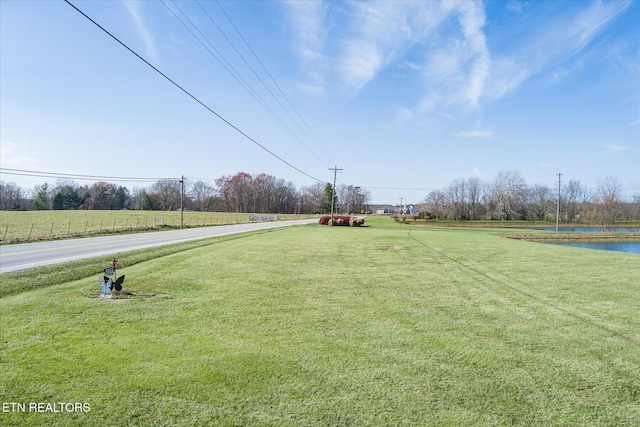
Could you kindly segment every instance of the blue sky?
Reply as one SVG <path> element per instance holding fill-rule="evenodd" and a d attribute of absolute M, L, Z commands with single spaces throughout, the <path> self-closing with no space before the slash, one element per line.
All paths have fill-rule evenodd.
<path fill-rule="evenodd" d="M 156 72 L 63 1 L 0 0 L 0 128 L 1 167 L 5 168 L 75 174 L 157 179 L 182 176 L 210 181 L 237 172 L 266 173 L 302 186 L 333 180 L 332 167 L 342 168 L 337 182 L 368 188 L 375 203 L 421 202 L 430 191 L 448 186 L 454 179 L 477 177 L 490 183 L 500 171 L 518 170 L 528 184 L 556 185 L 558 171 L 564 180 L 576 179 L 590 187 L 608 176 L 617 177 L 626 195 L 640 194 L 640 2 L 542 1 L 441 2 L 431 1 L 318 2 L 314 1 L 76 1 L 72 3 L 210 109 L 243 132 L 244 136 Z M 2 174 L 1 179 L 27 187 L 56 179 Z M 150 186 L 150 180 L 120 182 L 129 188 Z"/>

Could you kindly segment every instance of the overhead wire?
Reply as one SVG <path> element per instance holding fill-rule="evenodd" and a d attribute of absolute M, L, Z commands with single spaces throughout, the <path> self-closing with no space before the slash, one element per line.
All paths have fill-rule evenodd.
<path fill-rule="evenodd" d="M 253 88 L 214 45 L 209 40 L 198 28 L 193 22 L 173 0 L 169 0 L 191 26 L 187 25 L 167 4 L 164 0 L 161 2 L 165 7 L 208 52 L 251 96 L 266 110 L 277 120 L 284 126 L 285 125 L 274 112 Z M 193 27 L 199 33 L 200 37 L 190 28 Z M 206 44 L 201 40 L 203 39 L 207 42 Z"/>
<path fill-rule="evenodd" d="M 205 49 L 254 99 L 267 113 L 273 117 L 280 126 L 284 129 L 310 153 L 314 157 L 326 166 L 326 163 L 311 150 L 303 141 L 268 103 L 231 63 L 224 55 L 221 51 L 217 49 L 211 41 L 203 32 L 174 0 L 163 0 L 163 4 L 171 13 L 185 28 Z M 275 100 L 290 118 L 305 134 L 309 138 L 304 129 L 300 126 L 289 112 L 244 57 L 241 53 L 227 36 L 224 31 L 202 5 L 197 3 L 212 23 L 258 80 Z M 169 1 L 178 11 L 182 17 L 178 16 L 168 5 Z M 188 26 L 185 20 L 190 24 Z"/>
<path fill-rule="evenodd" d="M 309 132 L 309 134 L 299 125 L 300 129 L 306 134 L 315 145 L 322 150 L 327 157 L 331 160 L 331 163 L 337 163 L 328 150 L 324 146 L 320 140 L 285 93 L 269 71 L 242 34 L 230 17 L 226 12 L 218 0 L 214 0 L 233 28 L 265 72 L 271 81 L 275 86 L 291 108 L 293 110 Z M 195 1 L 200 5 L 199 0 Z M 309 137 L 310 134 L 313 138 Z"/>
<path fill-rule="evenodd" d="M 198 98 L 192 94 L 145 59 L 126 44 L 90 17 L 68 0 L 63 0 L 79 13 L 126 49 L 168 81 L 211 113 L 217 117 L 237 132 L 281 162 L 285 164 L 300 173 L 318 182 L 322 181 L 305 172 L 292 164 L 273 152 L 253 138 L 215 111 Z"/>
<path fill-rule="evenodd" d="M 324 148 L 307 123 L 278 84 L 271 74 L 244 37 L 240 31 L 217 0 L 216 3 L 219 8 L 244 44 L 248 49 L 274 85 L 292 110 L 296 113 L 298 120 L 293 116 L 289 110 L 280 100 L 254 68 L 217 23 L 208 11 L 204 8 L 199 0 L 196 0 L 196 2 L 209 19 L 258 80 L 264 87 L 296 126 L 305 136 L 309 140 L 319 149 L 325 150 L 324 153 L 334 164 L 335 162 L 329 152 Z M 329 166 L 313 152 L 307 146 L 296 134 L 290 132 L 294 138 L 304 146 L 313 156 L 327 167 Z M 314 141 L 311 135 L 315 137 L 316 141 Z M 300 121 L 305 125 L 301 126 Z"/>
<path fill-rule="evenodd" d="M 101 180 L 101 179 L 118 182 L 154 182 L 159 180 L 174 179 L 165 177 L 161 178 L 156 177 L 152 178 L 148 177 L 130 177 L 112 176 L 96 175 L 78 174 L 54 172 L 42 171 L 36 171 L 20 169 L 6 168 L 0 167 L 0 173 L 7 175 L 12 175 L 36 177 L 61 178 L 68 178 L 80 180 Z"/>

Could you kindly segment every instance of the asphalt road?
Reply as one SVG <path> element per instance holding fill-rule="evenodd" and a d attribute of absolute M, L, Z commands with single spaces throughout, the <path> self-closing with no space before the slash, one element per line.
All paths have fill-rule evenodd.
<path fill-rule="evenodd" d="M 259 230 L 314 223 L 317 219 L 281 221 L 207 227 L 188 229 L 97 237 L 0 246 L 0 273 L 23 270 L 36 267 L 49 265 L 81 259 L 107 255 L 120 252 L 172 244 L 182 242 Z"/>

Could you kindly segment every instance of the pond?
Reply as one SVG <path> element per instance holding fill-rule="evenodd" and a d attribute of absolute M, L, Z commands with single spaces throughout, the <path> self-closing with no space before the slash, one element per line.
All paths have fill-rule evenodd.
<path fill-rule="evenodd" d="M 634 241 L 613 242 L 605 241 L 581 241 L 579 242 L 548 242 L 548 243 L 567 246 L 593 249 L 617 251 L 640 254 L 640 242 Z M 604 231 L 598 227 L 560 227 L 558 232 L 568 233 L 572 232 L 581 233 L 596 233 Z M 639 232 L 640 229 L 628 227 L 618 227 L 606 231 L 624 233 Z M 534 227 L 531 229 L 549 231 L 555 231 L 555 227 Z"/>
<path fill-rule="evenodd" d="M 586 232 L 590 233 L 597 232 L 602 232 L 603 230 L 598 227 L 560 227 L 558 232 Z M 611 232 L 640 232 L 639 228 L 622 227 L 618 227 L 606 231 Z M 537 230 L 550 231 L 555 231 L 555 227 L 532 227 L 531 229 Z"/>
<path fill-rule="evenodd" d="M 566 246 L 594 249 L 616 251 L 640 254 L 640 242 L 546 242 L 548 243 Z"/>

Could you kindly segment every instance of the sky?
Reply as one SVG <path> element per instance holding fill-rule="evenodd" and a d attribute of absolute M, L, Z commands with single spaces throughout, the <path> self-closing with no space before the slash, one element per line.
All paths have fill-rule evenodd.
<path fill-rule="evenodd" d="M 457 179 L 476 177 L 490 184 L 501 171 L 518 171 L 528 185 L 557 186 L 559 172 L 563 181 L 578 180 L 590 189 L 608 177 L 616 177 L 626 198 L 640 194 L 640 2 L 617 1 L 276 1 L 163 1 L 0 0 L 0 179 L 28 189 L 66 174 L 82 185 L 101 180 L 132 188 L 149 186 L 158 179 L 186 177 L 211 183 L 223 175 L 266 173 L 301 187 L 333 181 L 336 167 L 336 184 L 357 185 L 370 191 L 372 203 L 421 203 L 431 191 L 443 189 Z M 51 173 L 52 177 L 35 176 L 15 170 Z"/>

